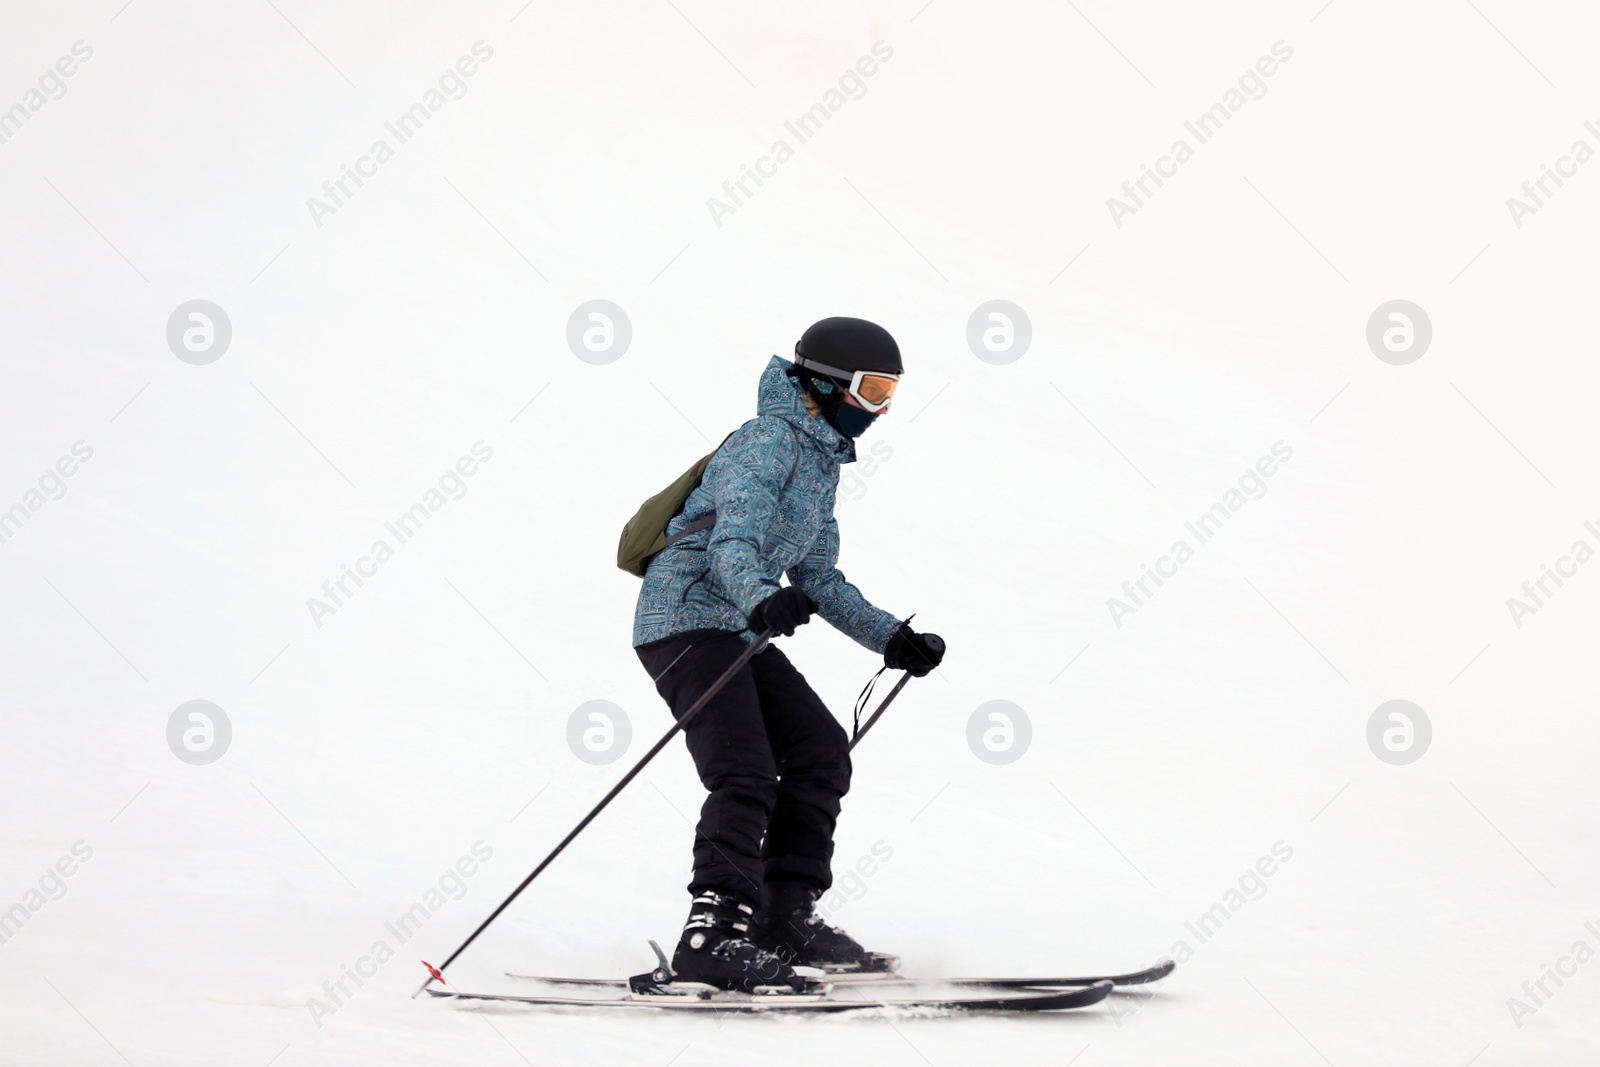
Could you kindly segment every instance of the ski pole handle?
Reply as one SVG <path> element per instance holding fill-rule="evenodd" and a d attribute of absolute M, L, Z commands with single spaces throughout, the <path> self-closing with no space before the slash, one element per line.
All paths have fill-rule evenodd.
<path fill-rule="evenodd" d="M 937 660 L 942 661 L 945 648 L 943 640 L 936 634 L 929 633 L 920 635 L 925 644 L 927 649 L 936 656 Z"/>

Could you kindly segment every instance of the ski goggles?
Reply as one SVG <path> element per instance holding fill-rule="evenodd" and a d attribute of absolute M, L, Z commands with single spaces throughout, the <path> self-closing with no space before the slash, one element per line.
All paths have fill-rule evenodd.
<path fill-rule="evenodd" d="M 797 355 L 795 359 L 796 365 L 836 379 L 842 383 L 848 382 L 847 391 L 866 411 L 876 414 L 887 409 L 898 384 L 899 375 L 891 372 L 858 370 L 853 373 L 832 367 Z"/>

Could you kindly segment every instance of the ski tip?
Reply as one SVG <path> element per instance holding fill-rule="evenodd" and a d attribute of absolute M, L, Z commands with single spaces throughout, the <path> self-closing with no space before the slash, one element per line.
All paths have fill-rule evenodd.
<path fill-rule="evenodd" d="M 1103 979 L 1082 990 L 1083 997 L 1078 1003 L 1079 1007 L 1099 1003 L 1108 999 L 1115 990 L 1115 983 L 1108 979 Z"/>

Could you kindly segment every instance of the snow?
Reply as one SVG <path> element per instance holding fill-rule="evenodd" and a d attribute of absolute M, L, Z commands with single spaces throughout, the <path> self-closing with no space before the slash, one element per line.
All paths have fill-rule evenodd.
<path fill-rule="evenodd" d="M 673 1063 L 1572 1064 L 1599 1057 L 1600 968 L 1573 947 L 1600 948 L 1592 647 L 1600 577 L 1582 564 L 1517 626 L 1506 604 L 1581 539 L 1598 546 L 1590 322 L 1595 181 L 1582 167 L 1517 227 L 1505 203 L 1580 138 L 1593 16 L 1570 5 L 1482 10 L 1279 5 L 741 4 L 203 4 L 110 1 L 14 7 L 3 16 L 1 112 L 82 41 L 93 50 L 1 144 L 6 389 L 0 396 L 0 508 L 28 512 L 0 547 L 5 700 L 0 767 L 2 1064 Z M 460 1008 L 409 994 L 669 725 L 628 644 L 635 583 L 610 563 L 617 530 L 633 508 L 748 416 L 760 367 L 816 317 L 869 316 L 896 332 L 911 371 L 841 512 L 845 572 L 876 601 L 948 640 L 947 667 L 908 688 L 861 748 L 838 839 L 839 923 L 920 974 L 1123 970 L 1180 950 L 1185 960 L 1152 994 L 1044 1018 L 688 1018 Z M 612 975 L 643 970 L 680 924 L 698 782 L 675 744 L 449 970 L 461 988 L 509 988 L 505 970 Z M 1105 205 L 1281 39 L 1294 49 L 1254 98 L 1118 228 Z M 1280 441 L 1293 456 L 1119 626 L 1107 606 Z M 706 206 L 882 40 L 893 54 L 720 225 Z M 841 717 L 876 661 L 821 623 L 785 645 Z M 1364 342 L 1372 309 L 1400 297 L 1427 310 L 1433 347 L 1407 367 L 1381 363 Z M 625 759 L 593 766 L 567 749 L 568 716 L 591 699 L 623 707 L 633 732 Z M 633 342 L 615 363 L 580 362 L 564 340 L 574 308 L 600 298 L 626 309 Z M 1367 748 L 1367 719 L 1388 699 L 1414 700 L 1433 725 L 1423 758 L 1391 766 Z M 1034 339 L 1016 362 L 991 366 L 967 348 L 967 318 L 994 298 L 1025 309 Z M 173 309 L 199 298 L 226 310 L 232 345 L 205 366 L 176 359 L 165 338 Z M 993 766 L 968 749 L 968 718 L 991 699 L 1025 709 L 1032 745 L 1017 762 Z M 224 709 L 232 740 L 214 763 L 187 764 L 168 747 L 168 719 L 192 699 Z M 382 137 L 395 151 L 319 221 L 306 205 Z M 306 605 L 383 538 L 395 551 L 318 620 Z M 439 109 L 402 145 L 386 129 L 444 78 Z M 402 544 L 385 527 L 437 488 L 441 506 Z"/>

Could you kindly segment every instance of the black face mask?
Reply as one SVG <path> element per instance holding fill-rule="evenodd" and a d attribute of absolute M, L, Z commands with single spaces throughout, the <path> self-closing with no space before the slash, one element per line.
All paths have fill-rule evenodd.
<path fill-rule="evenodd" d="M 831 415 L 829 421 L 838 432 L 847 438 L 856 439 L 878 418 L 878 413 L 869 412 L 862 408 L 846 403 L 840 403 Z"/>
<path fill-rule="evenodd" d="M 806 390 L 817 403 L 822 417 L 841 435 L 851 439 L 859 437 L 878 417 L 878 413 L 873 413 L 845 402 L 843 388 L 838 383 L 826 378 L 797 375 Z"/>

